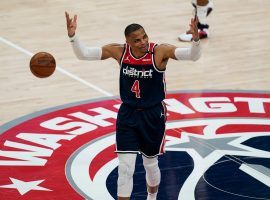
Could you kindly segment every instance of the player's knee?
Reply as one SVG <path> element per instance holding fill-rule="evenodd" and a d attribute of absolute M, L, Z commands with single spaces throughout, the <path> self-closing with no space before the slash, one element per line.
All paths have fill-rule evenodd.
<path fill-rule="evenodd" d="M 130 165 L 126 163 L 119 163 L 118 170 L 118 174 L 120 178 L 123 178 L 127 180 L 133 177 L 134 172 L 135 168 L 135 166 Z"/>
<path fill-rule="evenodd" d="M 132 177 L 135 169 L 136 155 L 137 154 L 118 154 L 119 164 L 118 170 L 119 176 L 124 177 Z"/>
<path fill-rule="evenodd" d="M 158 160 L 156 156 L 156 158 L 147 158 L 143 156 L 143 164 L 146 171 L 146 180 L 148 185 L 152 187 L 155 186 L 159 185 L 160 183 L 161 176 L 160 171 L 158 164 Z"/>

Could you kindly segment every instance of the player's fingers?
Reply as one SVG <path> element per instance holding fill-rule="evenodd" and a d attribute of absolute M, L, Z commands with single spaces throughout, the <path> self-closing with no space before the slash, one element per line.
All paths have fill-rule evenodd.
<path fill-rule="evenodd" d="M 194 33 L 193 32 L 190 24 L 190 29 L 185 33 L 190 34 Z"/>
<path fill-rule="evenodd" d="M 194 30 L 194 24 L 192 23 L 188 26 L 190 26 L 190 30 Z"/>
<path fill-rule="evenodd" d="M 67 23 L 69 20 L 69 15 L 65 10 L 65 15 Z"/>
<path fill-rule="evenodd" d="M 66 19 L 67 27 L 69 27 L 71 23 L 71 20 L 68 13 L 66 13 Z"/>
<path fill-rule="evenodd" d="M 77 15 L 74 15 L 74 23 L 77 23 Z"/>
<path fill-rule="evenodd" d="M 66 12 L 66 17 L 70 22 L 70 18 L 69 13 Z"/>
<path fill-rule="evenodd" d="M 196 18 L 193 18 L 192 21 L 192 25 L 195 25 L 196 23 Z"/>
<path fill-rule="evenodd" d="M 193 34 L 195 32 L 191 30 L 189 30 L 185 33 L 189 34 Z"/>
<path fill-rule="evenodd" d="M 194 20 L 194 24 L 197 26 L 198 22 L 198 17 L 196 16 Z"/>

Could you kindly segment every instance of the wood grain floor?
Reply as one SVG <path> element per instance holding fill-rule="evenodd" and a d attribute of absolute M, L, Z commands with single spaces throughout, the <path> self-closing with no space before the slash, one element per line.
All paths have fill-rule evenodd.
<path fill-rule="evenodd" d="M 73 53 L 66 34 L 64 12 L 66 10 L 73 14 L 78 14 L 78 29 L 77 33 L 86 44 L 98 46 L 113 42 L 125 43 L 123 32 L 124 28 L 129 24 L 134 22 L 142 24 L 145 28 L 151 40 L 158 43 L 168 43 L 183 47 L 190 44 L 177 41 L 177 35 L 186 30 L 191 16 L 192 7 L 189 0 L 150 0 L 146 1 L 142 0 L 133 1 L 123 0 L 81 0 L 75 1 L 53 0 L 0 0 L 0 25 L 1 29 L 0 40 L 0 61 L 1 65 L 0 82 L 0 125 L 19 117 L 43 109 L 78 101 L 102 97 L 105 95 L 58 71 L 48 79 L 38 79 L 30 73 L 28 65 L 30 58 L 30 53 L 35 53 L 39 51 L 48 51 L 54 55 L 59 67 L 86 81 L 91 83 L 113 95 L 118 95 L 118 83 L 119 69 L 117 63 L 113 60 L 87 62 L 77 60 Z M 198 62 L 187 62 L 169 61 L 167 69 L 167 91 L 178 90 L 259 90 L 270 91 L 270 38 L 270 16 L 269 12 L 270 0 L 216 0 L 213 14 L 207 19 L 210 25 L 211 35 L 208 40 L 203 41 L 203 55 Z M 6 40 L 12 42 L 15 46 L 5 43 Z M 28 52 L 23 52 L 18 47 L 22 48 Z"/>

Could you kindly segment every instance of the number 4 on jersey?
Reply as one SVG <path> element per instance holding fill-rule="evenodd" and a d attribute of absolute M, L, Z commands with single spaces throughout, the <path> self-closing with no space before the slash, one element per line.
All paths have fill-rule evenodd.
<path fill-rule="evenodd" d="M 140 92 L 139 81 L 137 80 L 135 80 L 133 85 L 131 89 L 131 91 L 135 93 L 136 94 L 136 98 L 142 98 L 140 96 Z"/>

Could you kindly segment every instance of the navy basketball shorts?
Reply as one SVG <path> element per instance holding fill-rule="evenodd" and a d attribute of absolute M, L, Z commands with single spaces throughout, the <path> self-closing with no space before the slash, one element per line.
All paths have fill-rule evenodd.
<path fill-rule="evenodd" d="M 165 137 L 166 110 L 165 104 L 162 101 L 161 103 L 155 106 L 149 108 L 143 109 L 138 109 L 130 107 L 123 103 L 120 108 L 118 113 L 116 125 L 116 153 L 141 153 L 147 157 L 154 157 L 164 153 Z"/>

